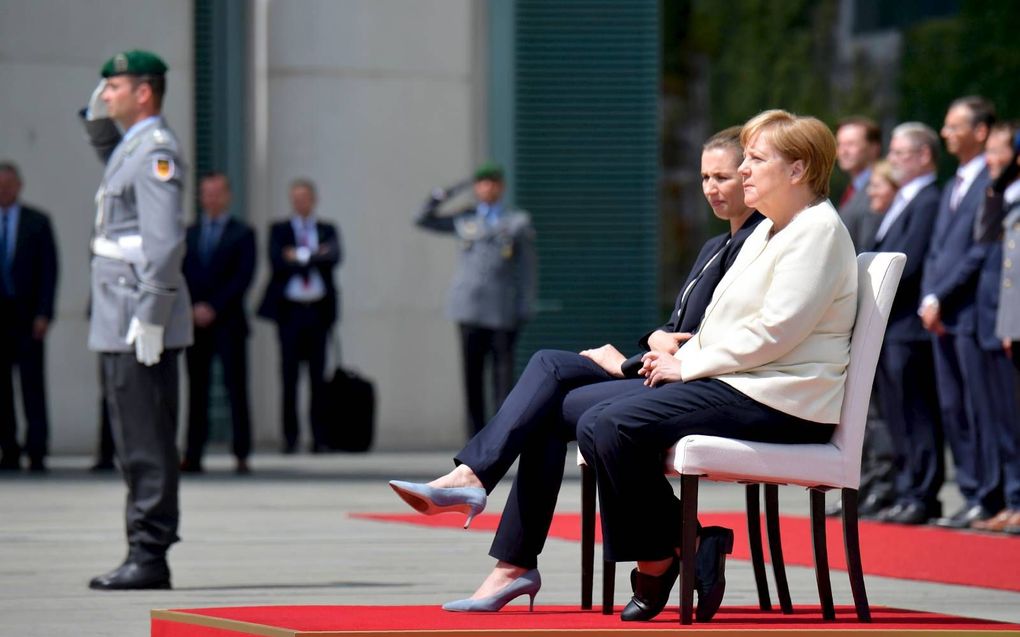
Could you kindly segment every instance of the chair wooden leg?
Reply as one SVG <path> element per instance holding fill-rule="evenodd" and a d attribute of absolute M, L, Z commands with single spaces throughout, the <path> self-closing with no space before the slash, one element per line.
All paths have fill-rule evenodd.
<path fill-rule="evenodd" d="M 792 614 L 793 612 L 782 549 L 778 505 L 778 486 L 773 484 L 766 484 L 764 488 L 765 492 L 765 504 L 766 522 L 770 551 L 780 607 L 784 614 Z"/>
<path fill-rule="evenodd" d="M 697 517 L 699 476 L 694 475 L 681 475 L 681 502 L 682 506 L 681 533 L 681 554 L 682 560 L 680 582 L 680 624 L 689 625 L 693 623 L 693 606 L 695 563 L 695 545 L 697 530 Z"/>
<path fill-rule="evenodd" d="M 760 609 L 764 611 L 772 610 L 764 564 L 761 532 L 759 488 L 759 484 L 747 484 L 746 489 L 746 498 L 747 520 L 750 553 L 758 596 Z"/>
<path fill-rule="evenodd" d="M 589 611 L 592 607 L 594 573 L 595 511 L 596 484 L 593 471 L 588 465 L 581 465 L 582 486 L 581 541 L 581 608 Z"/>
<path fill-rule="evenodd" d="M 849 577 L 857 615 L 860 622 L 871 622 L 870 606 L 868 602 L 863 573 L 860 549 L 858 526 L 858 490 L 845 488 L 842 491 L 842 512 L 845 547 Z"/>
<path fill-rule="evenodd" d="M 614 611 L 615 577 L 616 571 L 616 563 L 608 560 L 603 560 L 603 585 L 602 608 L 602 614 L 607 615 L 612 615 Z"/>
<path fill-rule="evenodd" d="M 816 579 L 823 619 L 828 620 L 835 620 L 835 615 L 831 587 L 827 550 L 827 544 L 825 524 L 825 500 L 823 491 L 816 489 L 810 489 L 810 512 L 815 563 Z"/>

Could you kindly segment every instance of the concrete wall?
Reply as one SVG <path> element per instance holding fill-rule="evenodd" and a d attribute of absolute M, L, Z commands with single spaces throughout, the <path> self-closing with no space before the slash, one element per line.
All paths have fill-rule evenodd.
<path fill-rule="evenodd" d="M 24 180 L 23 200 L 49 211 L 54 223 L 61 264 L 56 320 L 47 343 L 51 448 L 55 452 L 91 453 L 96 441 L 98 402 L 96 355 L 86 351 L 88 280 L 88 242 L 95 212 L 93 201 L 103 168 L 86 141 L 76 113 L 84 105 L 99 79 L 98 71 L 104 61 L 120 50 L 143 47 L 157 51 L 170 65 L 165 113 L 187 149 L 192 149 L 192 49 L 191 2 L 184 0 L 109 0 L 82 2 L 75 0 L 0 0 L 0 157 L 19 163 Z"/>
<path fill-rule="evenodd" d="M 345 259 L 337 273 L 342 295 L 341 337 L 344 363 L 376 381 L 378 403 L 377 449 L 453 448 L 465 439 L 458 345 L 454 326 L 443 317 L 442 307 L 456 252 L 455 241 L 416 230 L 411 221 L 432 186 L 450 183 L 467 174 L 484 153 L 484 57 L 477 52 L 484 39 L 484 3 L 461 0 L 410 2 L 403 0 L 257 0 L 253 20 L 253 147 L 249 219 L 259 230 L 261 256 L 253 302 L 257 302 L 268 274 L 265 253 L 268 223 L 287 215 L 287 183 L 296 176 L 308 176 L 319 185 L 319 215 L 340 225 Z M 252 381 L 256 436 L 266 446 L 275 447 L 279 438 L 278 352 L 274 329 L 259 320 L 252 343 Z M 302 445 L 310 438 L 303 424 Z"/>

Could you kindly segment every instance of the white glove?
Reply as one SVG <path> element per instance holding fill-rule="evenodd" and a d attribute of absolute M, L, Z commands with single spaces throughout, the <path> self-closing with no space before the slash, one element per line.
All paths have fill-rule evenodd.
<path fill-rule="evenodd" d="M 106 78 L 100 80 L 97 86 L 92 93 L 87 106 L 85 117 L 87 121 L 94 121 L 102 119 L 106 119 L 109 117 L 106 105 L 101 99 L 101 95 L 106 85 Z"/>
<path fill-rule="evenodd" d="M 126 337 L 127 345 L 134 343 L 137 362 L 147 366 L 151 366 L 159 362 L 164 348 L 163 341 L 164 327 L 140 321 L 137 317 L 133 317 L 130 323 Z"/>

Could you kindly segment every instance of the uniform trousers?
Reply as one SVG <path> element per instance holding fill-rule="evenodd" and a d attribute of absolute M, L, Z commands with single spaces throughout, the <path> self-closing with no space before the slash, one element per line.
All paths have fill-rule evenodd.
<path fill-rule="evenodd" d="M 493 557 L 524 568 L 534 568 L 544 545 L 552 519 L 563 475 L 567 443 L 575 439 L 575 424 L 586 409 L 612 397 L 642 386 L 643 380 L 617 380 L 589 359 L 572 352 L 553 350 L 540 350 L 534 354 L 507 398 L 492 419 L 455 457 L 455 463 L 469 466 L 490 493 L 519 457 L 518 470 L 489 553 Z"/>
<path fill-rule="evenodd" d="M 653 388 L 643 386 L 591 407 L 581 416 L 577 426 L 578 445 L 589 466 L 594 468 L 598 487 L 605 559 L 612 561 L 650 561 L 673 557 L 677 543 L 680 504 L 663 470 L 664 454 L 685 435 L 704 434 L 745 440 L 788 444 L 828 442 L 836 425 L 812 422 L 789 415 L 757 402 L 717 379 L 701 379 L 688 382 L 669 383 Z"/>
<path fill-rule="evenodd" d="M 6 463 L 17 463 L 22 451 L 17 439 L 17 426 L 13 387 L 13 370 L 17 368 L 26 423 L 24 452 L 31 460 L 40 461 L 47 455 L 48 437 L 48 424 L 44 364 L 44 341 L 33 338 L 31 319 L 22 317 L 15 304 L 7 298 L 0 301 L 0 450 Z"/>
<path fill-rule="evenodd" d="M 944 481 L 944 444 L 934 375 L 931 344 L 927 341 L 887 341 L 883 343 L 876 373 L 876 388 L 886 422 L 896 450 L 896 498 L 898 503 L 921 505 L 933 518 L 942 515 L 938 495 Z"/>
<path fill-rule="evenodd" d="M 1020 412 L 1018 408 L 1015 372 L 1005 352 L 1001 348 L 993 350 L 982 350 L 986 382 L 980 389 L 978 397 L 981 417 L 992 424 L 990 434 L 998 455 L 998 465 L 1001 473 L 998 480 L 1004 501 L 1003 506 L 1012 510 L 1020 510 Z"/>
<path fill-rule="evenodd" d="M 518 331 L 493 329 L 467 324 L 459 324 L 462 347 L 464 381 L 468 412 L 472 435 L 477 433 L 486 425 L 486 411 L 484 387 L 484 380 L 486 360 L 491 359 L 492 393 L 497 409 L 509 394 L 513 383 L 514 359 L 514 349 Z"/>
<path fill-rule="evenodd" d="M 138 561 L 161 560 L 170 546 L 178 540 L 179 508 L 178 498 L 179 466 L 176 438 L 178 411 L 178 358 L 180 350 L 165 350 L 159 362 L 152 366 L 145 366 L 137 361 L 134 353 L 102 353 L 103 384 L 119 465 L 128 488 L 126 508 L 126 530 L 130 558 Z"/>
<path fill-rule="evenodd" d="M 988 391 L 990 382 L 987 375 L 984 353 L 973 334 L 947 334 L 932 337 L 938 398 L 940 404 L 944 436 L 952 451 L 957 485 L 968 507 L 980 505 L 993 512 L 1002 509 L 1002 499 L 999 478 L 1000 473 L 999 456 L 995 443 L 995 425 L 990 415 L 997 409 L 986 404 L 988 399 L 998 402 Z"/>
<path fill-rule="evenodd" d="M 200 466 L 209 431 L 209 391 L 213 358 L 218 357 L 222 366 L 224 383 L 230 405 L 232 429 L 232 452 L 240 460 L 246 460 L 251 451 L 251 438 L 247 374 L 247 338 L 245 334 L 236 330 L 232 334 L 229 329 L 206 328 L 196 327 L 194 331 L 194 344 L 186 350 L 187 365 L 189 377 L 189 404 L 187 446 L 184 458 L 193 466 Z"/>
<path fill-rule="evenodd" d="M 324 445 L 326 439 L 319 406 L 324 399 L 326 384 L 324 377 L 325 357 L 329 326 L 322 318 L 323 312 L 319 306 L 323 301 L 307 304 L 282 301 L 278 321 L 278 335 L 280 343 L 283 400 L 282 405 L 283 432 L 286 451 L 293 451 L 296 447 L 299 435 L 298 404 L 297 392 L 300 364 L 306 362 L 311 393 L 310 420 L 313 450 Z"/>

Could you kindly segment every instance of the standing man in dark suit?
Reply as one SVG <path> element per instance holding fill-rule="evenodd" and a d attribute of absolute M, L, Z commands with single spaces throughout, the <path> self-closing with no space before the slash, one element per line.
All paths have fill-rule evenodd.
<path fill-rule="evenodd" d="M 338 294 L 332 271 L 343 261 L 339 231 L 334 225 L 317 219 L 315 215 L 316 191 L 314 183 L 307 179 L 296 179 L 291 183 L 289 193 L 293 212 L 290 219 L 273 224 L 270 229 L 269 252 L 272 274 L 258 311 L 259 316 L 276 322 L 280 344 L 283 393 L 282 410 L 284 444 L 283 453 L 295 453 L 298 441 L 297 390 L 299 368 L 302 361 L 307 363 L 311 392 L 310 422 L 312 433 L 311 452 L 327 451 L 321 404 L 326 385 L 324 380 L 325 356 L 329 331 L 338 318 Z"/>
<path fill-rule="evenodd" d="M 178 408 L 178 354 L 192 343 L 191 304 L 181 268 L 186 248 L 182 202 L 185 173 L 180 144 L 161 113 L 166 86 L 166 64 L 152 52 L 135 50 L 115 54 L 101 69 L 102 79 L 84 116 L 90 141 L 107 165 L 96 197 L 97 209 L 92 240 L 89 349 L 101 353 L 103 383 L 118 460 L 127 487 L 126 530 L 129 552 L 121 565 L 89 582 L 95 590 L 167 589 L 172 585 L 165 553 L 179 538 L 179 459 L 176 443 Z"/>
<path fill-rule="evenodd" d="M 29 470 L 43 472 L 47 453 L 48 427 L 44 362 L 44 341 L 53 317 L 58 268 L 56 247 L 48 214 L 18 202 L 22 184 L 17 166 L 10 162 L 0 162 L 0 453 L 0 470 L 16 470 L 20 468 L 21 449 L 18 445 L 12 381 L 12 371 L 17 366 L 22 392 L 22 401 L 27 423 L 24 449 L 30 461 Z"/>
<path fill-rule="evenodd" d="M 881 156 L 881 130 L 875 122 L 865 117 L 856 116 L 843 119 L 836 128 L 837 152 L 837 162 L 841 171 L 847 174 L 850 181 L 840 198 L 838 208 L 839 215 L 850 232 L 851 237 L 858 252 L 863 252 L 862 248 L 871 241 L 878 223 L 878 218 L 870 210 L 868 196 L 866 190 L 872 166 Z"/>
<path fill-rule="evenodd" d="M 441 204 L 473 182 L 463 182 L 448 189 L 434 191 L 419 214 L 417 226 L 431 230 L 455 235 L 460 241 L 460 257 L 447 300 L 447 316 L 458 324 L 461 338 L 466 400 L 472 435 L 480 431 L 487 421 L 483 383 L 486 361 L 491 360 L 493 395 L 496 408 L 503 402 L 513 386 L 514 348 L 519 330 L 531 316 L 535 285 L 535 265 L 534 232 L 529 215 L 524 211 L 511 209 L 503 203 L 504 183 L 503 167 L 488 162 L 476 170 L 473 181 L 476 204 L 450 215 L 438 215 Z"/>
<path fill-rule="evenodd" d="M 939 205 L 939 189 L 935 182 L 939 140 L 935 130 L 920 122 L 907 122 L 894 128 L 888 155 L 894 178 L 900 187 L 888 210 L 883 214 L 872 242 L 864 247 L 869 251 L 902 252 L 908 257 L 890 313 L 876 374 L 875 386 L 896 451 L 897 467 L 895 502 L 877 515 L 880 520 L 909 524 L 922 524 L 942 515 L 938 495 L 944 479 L 944 451 L 933 367 L 931 338 L 922 325 L 916 310 L 920 301 L 922 274 Z"/>
<path fill-rule="evenodd" d="M 852 116 L 839 121 L 835 132 L 837 144 L 837 165 L 851 179 L 839 199 L 838 212 L 849 232 L 857 252 L 861 253 L 874 236 L 880 218 L 870 209 L 867 187 L 875 164 L 881 154 L 881 129 L 872 119 L 861 116 Z M 862 459 L 859 515 L 870 516 L 894 502 L 895 453 L 888 427 L 881 414 L 877 396 L 873 393 L 869 408 Z M 842 501 L 838 499 L 827 510 L 828 515 L 839 515 L 842 510 Z"/>
<path fill-rule="evenodd" d="M 1001 494 L 997 489 L 999 472 L 997 451 L 994 446 L 994 426 L 982 404 L 988 385 L 981 348 L 976 333 L 976 292 L 979 276 L 988 252 L 988 246 L 974 243 L 973 232 L 975 217 L 990 181 L 983 151 L 995 114 L 993 105 L 981 97 L 964 97 L 954 101 L 948 109 L 941 133 L 948 151 L 960 161 L 954 178 L 944 189 L 923 275 L 922 298 L 918 311 L 925 328 L 932 334 L 936 376 L 944 433 L 953 452 L 957 485 L 966 503 L 953 515 L 937 520 L 938 525 L 961 528 L 976 520 L 986 519 L 1001 508 Z"/>
<path fill-rule="evenodd" d="M 243 475 L 249 472 L 248 459 L 251 447 L 247 373 L 247 340 L 249 329 L 244 303 L 255 269 L 255 236 L 251 227 L 230 215 L 231 189 L 228 177 L 222 171 L 205 174 L 200 183 L 201 219 L 187 230 L 187 250 L 183 267 L 193 305 L 194 343 L 187 351 L 189 382 L 189 409 L 187 445 L 181 467 L 184 472 L 202 472 L 203 447 L 207 443 L 210 373 L 214 355 L 220 359 L 229 400 L 232 424 L 232 449 L 236 459 L 236 472 Z"/>

